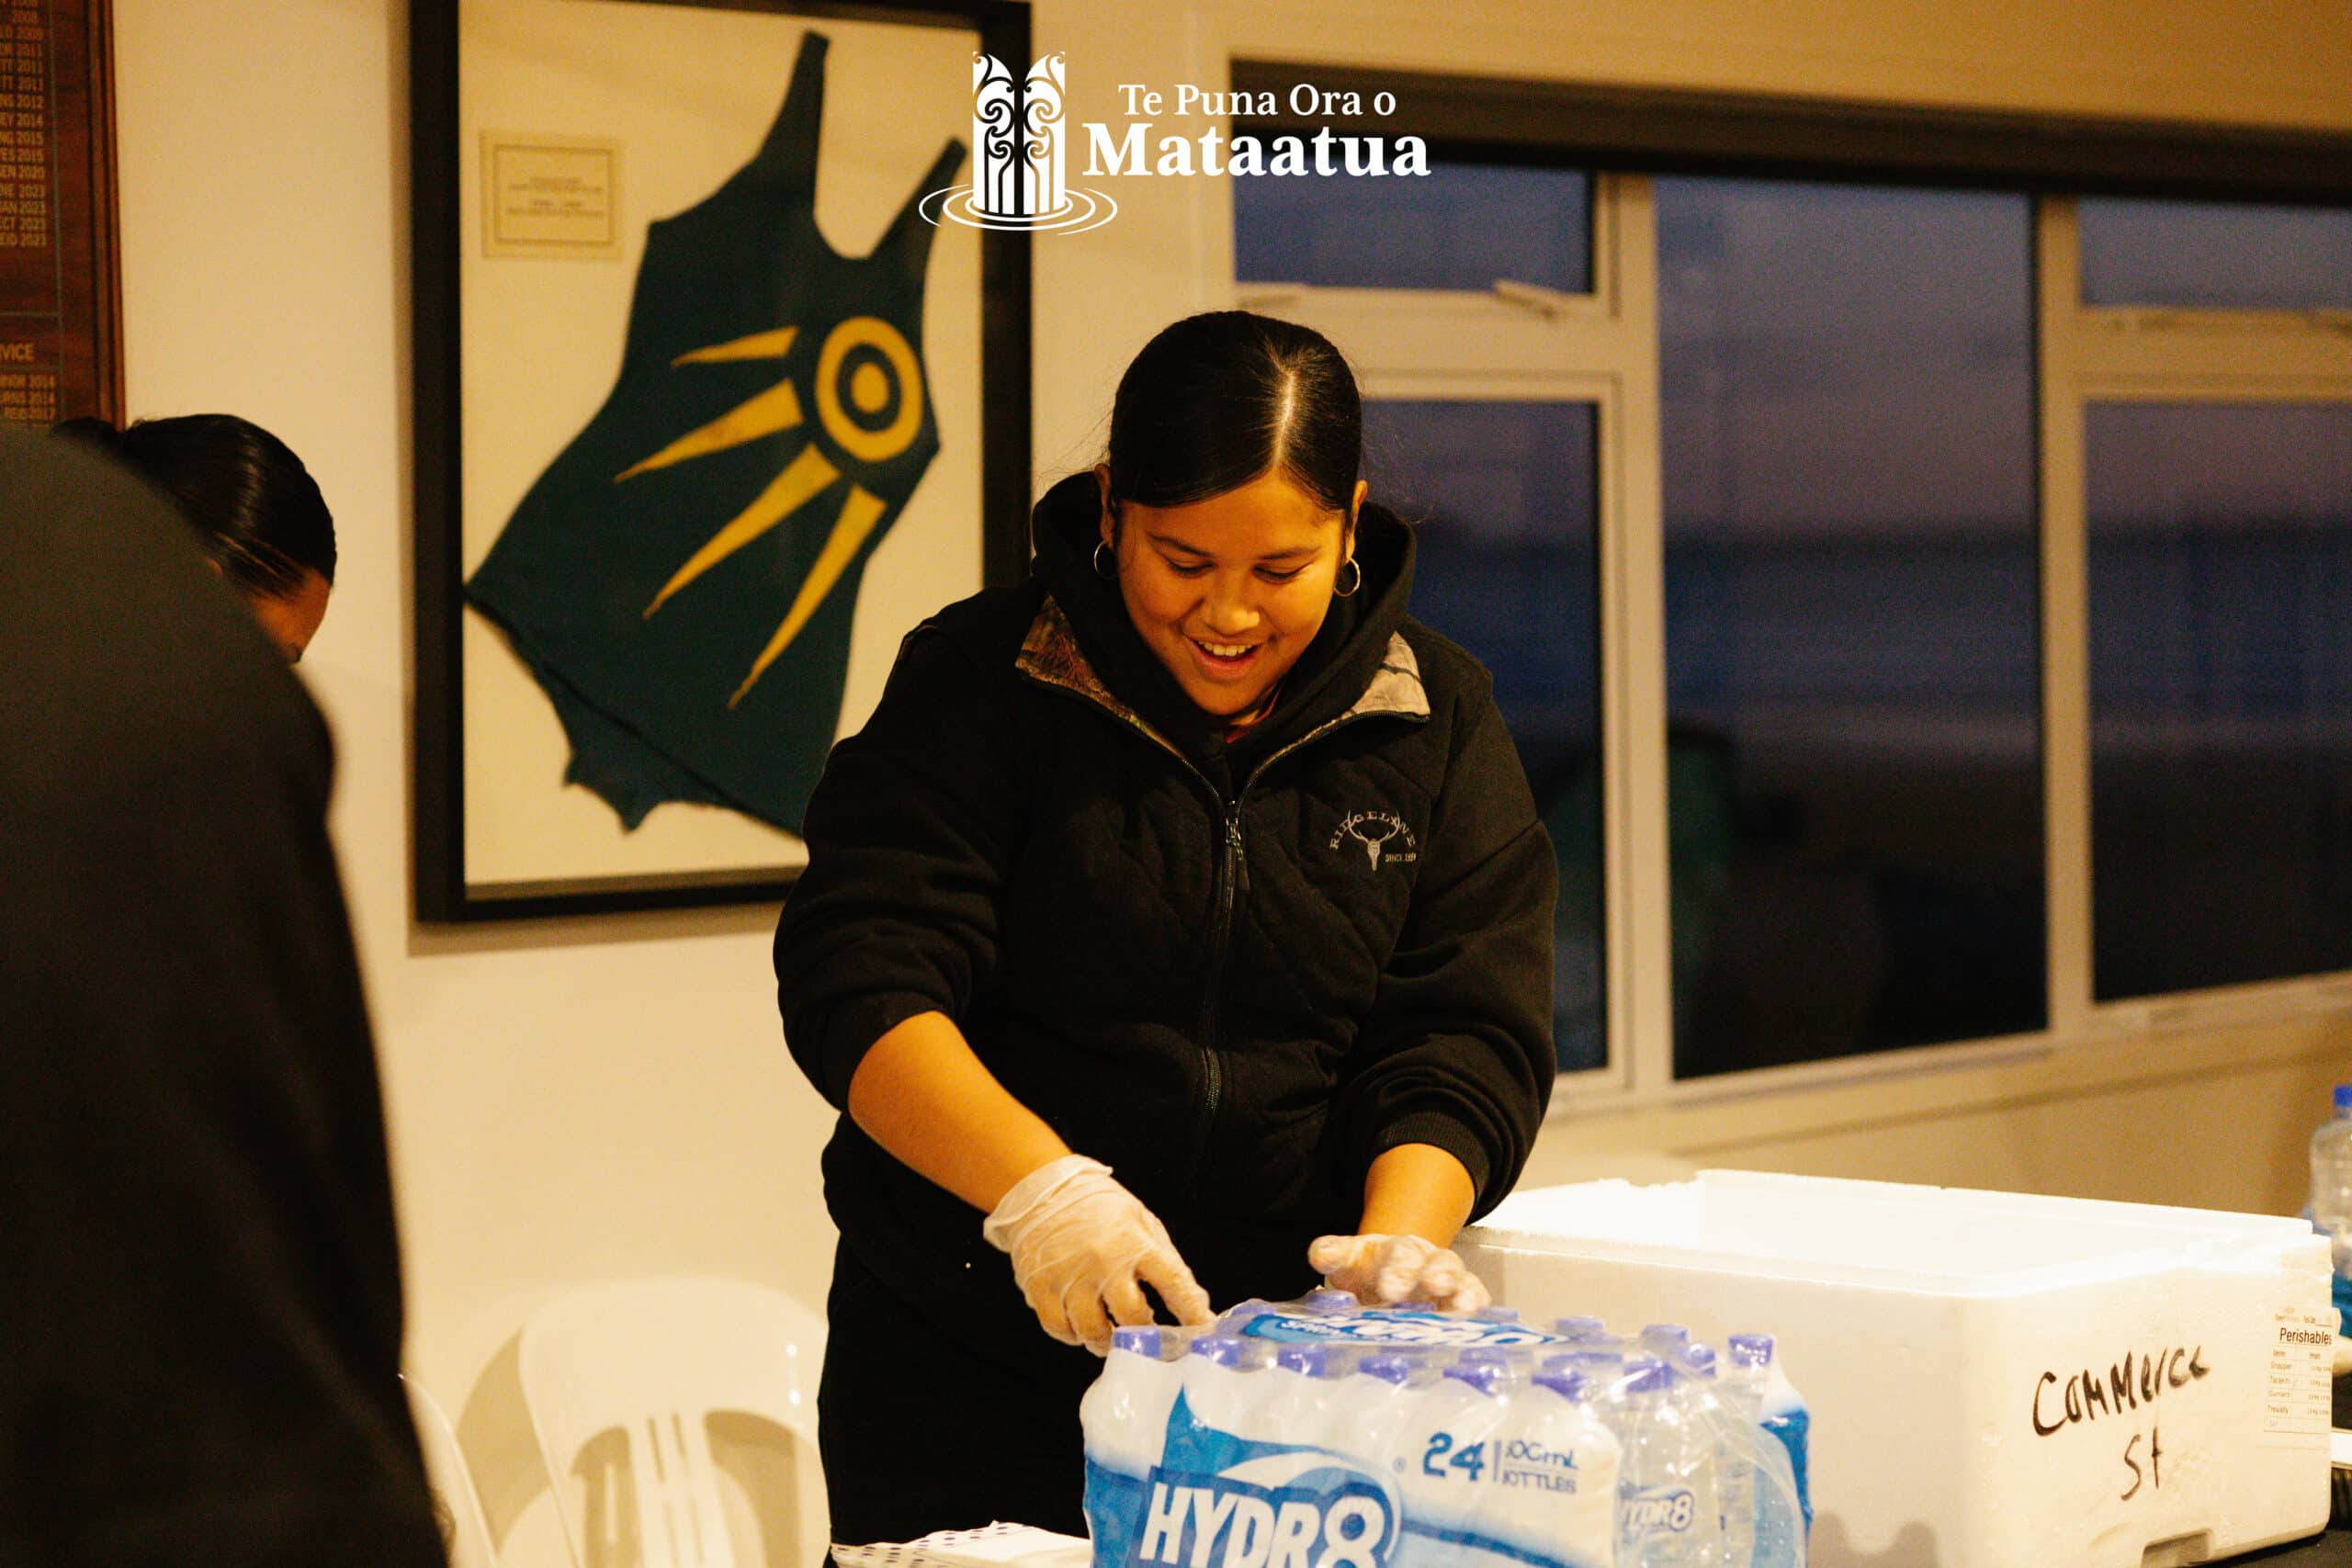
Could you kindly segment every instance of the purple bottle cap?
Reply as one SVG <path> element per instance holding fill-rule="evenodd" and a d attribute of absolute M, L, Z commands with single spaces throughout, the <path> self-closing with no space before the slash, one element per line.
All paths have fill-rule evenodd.
<path fill-rule="evenodd" d="M 1637 1395 L 1662 1393 L 1671 1386 L 1672 1370 L 1663 1361 L 1651 1356 L 1634 1356 L 1626 1360 L 1626 1390 L 1629 1394 Z"/>
<path fill-rule="evenodd" d="M 1357 1371 L 1393 1384 L 1401 1385 L 1408 1382 L 1411 1374 L 1412 1363 L 1407 1357 L 1391 1354 L 1366 1356 L 1358 1365 Z"/>
<path fill-rule="evenodd" d="M 1476 1310 L 1471 1315 L 1477 1321 L 1498 1324 L 1515 1324 L 1521 1321 L 1521 1314 L 1517 1308 L 1500 1304 L 1491 1304 Z"/>
<path fill-rule="evenodd" d="M 1278 1368 L 1306 1376 L 1319 1378 L 1326 1374 L 1328 1357 L 1326 1347 L 1319 1345 L 1284 1345 L 1276 1351 L 1275 1363 Z"/>
<path fill-rule="evenodd" d="M 1608 1337 L 1606 1324 L 1599 1317 L 1579 1315 L 1560 1317 L 1554 1320 L 1553 1326 L 1555 1332 L 1573 1340 L 1603 1338 Z"/>
<path fill-rule="evenodd" d="M 1155 1325 L 1115 1326 L 1112 1338 L 1113 1348 L 1159 1360 L 1162 1353 L 1161 1330 Z"/>
<path fill-rule="evenodd" d="M 1547 1371 L 1533 1379 L 1534 1385 L 1548 1389 L 1572 1403 L 1580 1403 L 1587 1397 L 1588 1390 L 1586 1381 L 1582 1375 L 1573 1371 Z"/>
<path fill-rule="evenodd" d="M 1774 1337 L 1769 1334 L 1754 1333 L 1737 1333 L 1728 1336 L 1727 1344 L 1732 1360 L 1745 1366 L 1761 1367 L 1769 1365 L 1772 1359 L 1775 1345 Z"/>
<path fill-rule="evenodd" d="M 1225 1367 L 1235 1367 L 1238 1365 L 1244 1350 L 1243 1341 L 1237 1337 L 1224 1334 L 1208 1334 L 1193 1338 L 1189 1348 L 1189 1354 L 1204 1358 Z"/>
<path fill-rule="evenodd" d="M 1468 1383 L 1483 1394 L 1493 1396 L 1498 1391 L 1498 1385 L 1509 1378 L 1508 1366 L 1493 1360 L 1465 1359 L 1446 1369 L 1443 1376 Z"/>
<path fill-rule="evenodd" d="M 1335 1315 L 1354 1311 L 1361 1304 L 1351 1292 L 1326 1288 L 1309 1292 L 1298 1304 L 1301 1311 L 1311 1315 Z"/>
<path fill-rule="evenodd" d="M 1711 1378 L 1715 1376 L 1718 1369 L 1716 1354 L 1713 1348 L 1702 1343 L 1695 1343 L 1687 1347 L 1680 1359 L 1683 1370 L 1699 1378 Z"/>

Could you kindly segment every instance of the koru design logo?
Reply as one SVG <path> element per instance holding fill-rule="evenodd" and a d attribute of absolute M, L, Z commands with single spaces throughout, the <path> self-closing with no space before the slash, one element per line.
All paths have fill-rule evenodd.
<path fill-rule="evenodd" d="M 1372 868 L 1376 871 L 1383 865 L 1418 861 L 1418 844 L 1414 835 L 1401 818 L 1388 812 L 1353 812 L 1344 818 L 1329 841 L 1329 849 L 1338 852 L 1343 840 L 1352 840 L 1363 846 Z"/>

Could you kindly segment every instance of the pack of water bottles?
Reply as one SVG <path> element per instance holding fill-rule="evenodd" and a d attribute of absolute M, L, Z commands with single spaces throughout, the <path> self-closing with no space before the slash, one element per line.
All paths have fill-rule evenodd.
<path fill-rule="evenodd" d="M 1097 1568 L 1804 1568 L 1808 1515 L 1804 1476 L 1808 1416 L 1763 1335 L 1733 1335 L 1722 1354 L 1667 1324 L 1619 1337 L 1597 1319 L 1567 1318 L 1539 1327 L 1498 1306 L 1466 1318 L 1415 1310 L 1363 1308 L 1346 1292 L 1319 1292 L 1296 1303 L 1244 1303 L 1206 1329 L 1123 1328 L 1081 1408 L 1086 1447 L 1085 1506 Z"/>

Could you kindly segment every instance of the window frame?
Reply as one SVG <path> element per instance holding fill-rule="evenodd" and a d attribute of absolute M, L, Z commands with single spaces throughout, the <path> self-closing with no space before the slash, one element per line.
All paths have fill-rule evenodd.
<path fill-rule="evenodd" d="M 2090 403 L 2352 403 L 2352 310 L 2317 309 L 2299 311 L 2083 305 L 2081 299 L 2078 229 L 2072 197 L 2044 196 L 2038 209 L 2045 663 L 2044 728 L 2052 897 L 2052 1024 L 2062 1039 L 2119 1041 L 2175 1029 L 2284 1020 L 2352 1007 L 2352 969 L 2099 1002 L 2095 998 L 2092 948 L 2091 784 L 2086 428 Z M 2063 866 L 2070 908 L 2080 912 L 2060 931 L 2058 886 Z"/>
<path fill-rule="evenodd" d="M 2112 400 L 2352 402 L 2352 310 L 2266 310 L 2084 305 L 2075 197 L 2112 195 L 2352 206 L 2352 135 L 2178 126 L 1469 78 L 1317 64 L 1311 77 L 1321 87 L 1396 95 L 1436 156 L 1582 168 L 1590 178 L 1591 294 L 1524 296 L 1232 281 L 1236 301 L 1315 325 L 1351 353 L 1368 399 L 1559 398 L 1597 403 L 1606 1066 L 1561 1077 L 1552 1113 L 1679 1107 L 2041 1059 L 2073 1060 L 2175 1031 L 2287 1021 L 2352 1010 L 2352 971 L 2096 1003 L 2092 982 L 2087 552 L 2084 453 L 2086 404 Z M 1649 175 L 1667 172 L 2023 192 L 2031 201 L 2041 611 L 2047 1021 L 2042 1030 L 1681 1079 L 1673 1077 L 1664 628 L 1664 534 L 1655 215 Z M 1232 85 L 1283 101 L 1306 66 L 1234 58 Z M 1283 117 L 1235 121 L 1235 133 L 1278 134 L 1313 126 Z"/>

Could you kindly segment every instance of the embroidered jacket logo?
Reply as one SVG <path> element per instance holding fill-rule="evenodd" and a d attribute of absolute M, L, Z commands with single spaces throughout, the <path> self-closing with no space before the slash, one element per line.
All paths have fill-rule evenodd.
<path fill-rule="evenodd" d="M 1372 868 L 1376 871 L 1385 863 L 1410 863 L 1418 860 L 1418 845 L 1415 837 L 1401 818 L 1388 812 L 1353 812 L 1343 819 L 1328 846 L 1336 852 L 1340 847 L 1342 840 L 1352 840 L 1363 846 Z"/>

